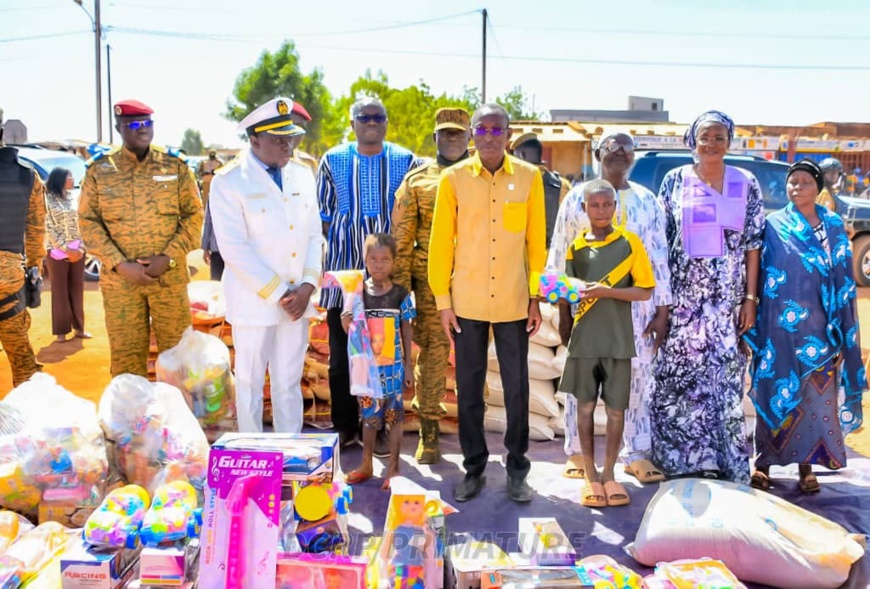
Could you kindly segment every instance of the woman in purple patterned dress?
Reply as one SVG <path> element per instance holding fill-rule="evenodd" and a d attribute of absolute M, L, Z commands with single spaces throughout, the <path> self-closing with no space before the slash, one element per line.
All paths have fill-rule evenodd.
<path fill-rule="evenodd" d="M 710 111 L 700 116 L 686 133 L 685 142 L 694 152 L 695 163 L 668 172 L 658 193 L 665 212 L 673 301 L 667 340 L 658 353 L 654 366 L 655 390 L 651 398 L 653 460 L 669 477 L 698 476 L 742 482 L 749 481 L 749 455 L 742 404 L 747 355 L 739 338 L 754 325 L 756 313 L 760 247 L 764 219 L 763 204 L 758 182 L 749 172 L 725 165 L 724 158 L 733 137 L 734 122 L 724 113 Z"/>

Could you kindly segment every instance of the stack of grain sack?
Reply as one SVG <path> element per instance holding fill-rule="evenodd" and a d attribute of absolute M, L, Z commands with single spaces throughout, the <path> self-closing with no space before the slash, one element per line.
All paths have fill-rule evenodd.
<path fill-rule="evenodd" d="M 536 441 L 553 440 L 556 436 L 564 434 L 563 418 L 564 406 L 558 402 L 557 387 L 566 359 L 567 349 L 561 345 L 558 329 L 558 309 L 550 304 L 542 303 L 540 307 L 543 319 L 541 327 L 530 341 L 528 362 L 529 372 L 529 439 Z M 504 388 L 500 374 L 494 341 L 491 341 L 488 352 L 488 370 L 486 379 L 488 391 L 487 407 L 484 424 L 485 430 L 504 433 L 507 424 L 504 397 Z"/>
<path fill-rule="evenodd" d="M 304 418 L 306 422 L 314 425 L 327 424 L 330 420 L 330 393 L 328 376 L 329 354 L 329 346 L 328 327 L 326 321 L 326 314 L 324 310 L 320 315 L 311 319 L 309 329 L 309 344 L 304 363 L 302 382 L 302 392 L 304 404 Z"/>

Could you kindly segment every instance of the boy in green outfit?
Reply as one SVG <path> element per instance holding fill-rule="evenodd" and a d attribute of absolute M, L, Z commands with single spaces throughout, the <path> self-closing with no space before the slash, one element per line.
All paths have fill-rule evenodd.
<path fill-rule="evenodd" d="M 566 274 L 585 283 L 572 327 L 571 309 L 565 300 L 560 301 L 560 333 L 563 343 L 568 346 L 568 356 L 558 389 L 576 396 L 578 429 L 585 469 L 586 484 L 581 503 L 591 507 L 626 505 L 630 500 L 625 488 L 614 479 L 614 468 L 623 434 L 624 412 L 628 406 L 631 374 L 631 359 L 636 355 L 630 302 L 650 299 L 655 283 L 651 266 L 646 252 L 638 236 L 613 223 L 616 206 L 616 192 L 611 184 L 603 179 L 588 183 L 584 190 L 583 208 L 589 219 L 591 230 L 578 236 L 567 252 Z M 604 400 L 607 417 L 605 462 L 600 474 L 595 464 L 593 414 L 599 395 Z"/>

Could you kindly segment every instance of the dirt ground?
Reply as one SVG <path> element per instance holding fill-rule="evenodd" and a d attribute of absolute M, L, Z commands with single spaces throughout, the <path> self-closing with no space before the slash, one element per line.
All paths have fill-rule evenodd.
<path fill-rule="evenodd" d="M 31 313 L 32 318 L 31 339 L 39 361 L 44 364 L 44 371 L 54 376 L 61 385 L 81 396 L 97 402 L 102 392 L 110 380 L 108 369 L 109 363 L 109 348 L 104 326 L 104 315 L 102 299 L 97 283 L 86 283 L 85 302 L 85 316 L 86 328 L 94 337 L 89 340 L 72 339 L 64 343 L 56 343 L 51 333 L 51 295 L 49 287 L 43 292 L 42 306 Z M 861 337 L 865 358 L 870 357 L 870 288 L 859 290 L 859 317 L 861 321 Z M 847 438 L 847 443 L 855 450 L 866 456 L 870 456 L 870 425 Z M 202 261 L 201 250 L 189 254 L 188 260 L 194 280 L 208 280 L 208 270 Z M 11 377 L 6 354 L 0 354 L 0 399 L 11 389 Z M 866 395 L 864 400 L 865 416 L 870 420 L 870 395 Z"/>

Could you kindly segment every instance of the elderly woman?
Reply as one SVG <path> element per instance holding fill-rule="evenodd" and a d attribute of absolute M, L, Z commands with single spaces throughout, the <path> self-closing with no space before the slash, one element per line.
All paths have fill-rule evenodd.
<path fill-rule="evenodd" d="M 750 394 L 757 408 L 758 417 L 755 436 L 757 456 L 751 485 L 764 491 L 770 487 L 769 466 L 799 463 L 799 489 L 806 494 L 821 490 L 811 467 L 815 463 L 832 470 L 846 466 L 844 434 L 860 427 L 862 420 L 861 397 L 867 386 L 859 342 L 855 283 L 851 277 L 852 261 L 849 239 L 840 216 L 817 204 L 817 197 L 824 186 L 824 172 L 814 161 L 804 160 L 791 166 L 788 173 L 787 190 L 791 203 L 768 218 L 763 234 L 761 283 L 763 287 L 756 326 L 746 336 L 753 350 L 753 388 Z M 838 389 L 844 393 L 838 400 Z"/>
<path fill-rule="evenodd" d="M 654 391 L 650 400 L 653 460 L 669 477 L 700 476 L 742 482 L 749 481 L 749 459 L 742 401 L 747 354 L 738 346 L 738 338 L 752 327 L 756 315 L 758 270 L 764 213 L 758 182 L 750 173 L 723 163 L 733 135 L 734 123 L 725 113 L 709 111 L 700 116 L 686 133 L 685 142 L 693 150 L 695 163 L 670 171 L 664 179 L 658 196 L 665 210 L 673 302 L 667 338 L 654 363 Z"/>

